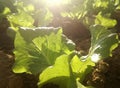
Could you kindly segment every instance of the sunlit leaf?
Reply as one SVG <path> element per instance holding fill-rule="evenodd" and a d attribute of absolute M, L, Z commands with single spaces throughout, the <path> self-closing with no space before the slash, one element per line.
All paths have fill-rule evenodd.
<path fill-rule="evenodd" d="M 56 59 L 56 60 L 54 65 L 52 66 L 50 66 L 44 70 L 41 74 L 39 78 L 40 80 L 40 84 L 42 85 L 46 83 L 52 83 L 60 85 L 59 86 L 59 88 L 75 88 L 76 85 L 73 86 L 68 86 L 71 85 L 71 83 L 68 81 L 72 80 L 70 76 L 71 76 L 70 66 L 69 65 L 69 61 L 70 57 L 67 55 L 63 55 L 59 57 Z M 73 85 L 73 82 L 72 84 Z"/>
<path fill-rule="evenodd" d="M 20 12 L 20 13 L 13 14 L 8 16 L 8 18 L 11 23 L 15 25 L 20 26 L 32 27 L 33 25 L 34 20 L 33 19 L 30 15 L 24 12 Z"/>
<path fill-rule="evenodd" d="M 44 28 L 28 29 L 22 28 L 16 33 L 15 42 L 15 49 L 14 53 L 15 53 L 16 60 L 15 64 L 13 68 L 13 71 L 17 73 L 27 72 L 34 73 L 38 73 L 40 72 L 48 66 L 53 65 L 57 57 L 63 54 L 69 54 L 74 50 L 74 46 L 71 51 L 70 49 L 72 46 L 73 45 L 69 46 L 70 45 L 64 42 L 68 42 L 62 38 L 62 31 L 58 29 L 43 27 Z M 10 33 L 12 33 L 11 31 Z"/>
<path fill-rule="evenodd" d="M 84 79 L 87 73 L 88 74 L 91 70 L 91 68 L 95 65 L 94 62 L 91 61 L 89 57 L 87 60 L 83 61 L 78 57 L 76 56 L 75 55 L 71 61 L 71 66 L 74 73 L 75 75 L 76 73 L 76 77 L 79 78 L 79 79 L 81 83 Z"/>
<path fill-rule="evenodd" d="M 95 53 L 97 54 L 101 54 L 99 55 L 103 57 L 101 58 L 104 58 L 112 55 L 112 50 L 113 50 L 117 47 L 118 43 L 118 37 L 116 33 L 113 33 L 109 30 L 102 26 L 98 25 L 94 26 L 92 26 L 91 29 L 91 36 L 92 34 L 91 41 L 91 48 L 89 52 L 89 55 L 91 55 Z"/>
<path fill-rule="evenodd" d="M 95 6 L 98 7 L 107 8 L 109 3 L 108 1 L 96 0 L 95 2 Z"/>
<path fill-rule="evenodd" d="M 96 24 L 99 24 L 105 27 L 111 28 L 115 26 L 117 23 L 118 22 L 114 19 L 109 18 L 105 17 L 104 17 L 99 13 L 96 17 Z"/>

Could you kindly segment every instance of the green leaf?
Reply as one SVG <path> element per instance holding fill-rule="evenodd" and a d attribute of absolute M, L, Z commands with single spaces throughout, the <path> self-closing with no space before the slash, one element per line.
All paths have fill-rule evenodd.
<path fill-rule="evenodd" d="M 109 30 L 104 27 L 99 25 L 94 25 L 96 26 L 91 26 L 91 36 L 92 34 L 91 41 L 91 47 L 89 53 L 90 57 L 91 56 L 94 54 L 100 54 L 101 58 L 104 58 L 112 55 L 112 50 L 116 48 L 118 45 L 118 37 L 116 33 L 113 33 Z"/>
<path fill-rule="evenodd" d="M 24 27 L 20 27 L 19 31 L 20 35 L 24 38 L 25 41 L 29 43 L 32 42 L 33 39 L 38 37 L 40 37 L 38 36 L 43 37 L 47 35 L 49 36 L 52 32 L 56 34 L 59 30 L 60 29 L 62 28 L 60 28 L 46 27 L 40 27 L 34 28 Z M 62 33 L 62 31 L 59 32 Z M 61 37 L 61 34 L 60 35 Z"/>
<path fill-rule="evenodd" d="M 34 45 L 37 47 L 41 54 L 45 57 L 48 64 L 50 65 L 54 64 L 55 59 L 60 55 L 62 54 L 61 50 L 62 46 L 62 44 L 61 40 L 62 42 L 61 37 L 61 32 L 56 33 L 58 34 L 51 33 L 49 36 L 39 37 L 38 37 L 34 39 L 33 40 Z"/>
<path fill-rule="evenodd" d="M 9 21 L 14 25 L 18 27 L 19 26 L 21 26 L 32 27 L 33 25 L 34 20 L 33 19 L 29 14 L 23 11 L 20 11 L 22 12 L 12 14 L 8 16 Z"/>
<path fill-rule="evenodd" d="M 95 7 L 98 7 L 107 8 L 109 3 L 108 1 L 96 0 L 95 5 Z"/>
<path fill-rule="evenodd" d="M 44 59 L 40 59 L 40 58 L 44 58 L 38 51 L 32 43 L 28 43 L 25 41 L 24 40 L 18 32 L 16 35 L 15 44 L 15 48 L 14 53 L 16 58 L 15 59 L 15 63 L 13 69 L 14 72 L 17 73 L 29 72 L 32 73 L 37 73 L 43 70 L 46 66 L 47 65 L 48 65 Z"/>
<path fill-rule="evenodd" d="M 72 69 L 76 76 L 79 80 L 81 83 L 83 81 L 86 75 L 90 72 L 92 67 L 95 65 L 94 62 L 91 61 L 89 57 L 87 60 L 83 61 L 77 56 L 74 56 L 72 60 L 71 61 L 71 65 Z"/>
<path fill-rule="evenodd" d="M 42 86 L 48 83 L 51 83 L 59 85 L 59 88 L 76 88 L 76 79 L 75 81 L 74 77 L 70 77 L 74 75 L 71 75 L 71 70 L 69 61 L 70 57 L 69 55 L 61 55 L 61 56 L 57 58 L 54 65 L 52 66 L 50 66 L 44 70 L 41 74 L 39 78 L 40 80 L 39 86 L 41 87 Z"/>
<path fill-rule="evenodd" d="M 108 28 L 110 28 L 114 27 L 117 23 L 118 22 L 114 19 L 113 19 L 106 17 L 102 16 L 101 11 L 96 17 L 96 21 L 95 19 L 96 24 L 98 24 Z"/>
<path fill-rule="evenodd" d="M 62 34 L 62 30 L 60 28 L 56 28 L 42 27 L 40 28 L 32 29 L 26 28 L 22 28 L 17 31 L 15 39 L 15 51 L 14 49 L 15 57 L 15 63 L 13 69 L 14 72 L 17 73 L 24 73 L 22 72 L 34 73 L 34 74 L 38 73 L 42 71 L 47 67 L 54 64 L 55 61 L 57 57 L 63 54 L 70 54 L 74 49 L 73 47 L 70 51 L 70 48 L 74 46 L 71 45 L 70 47 L 69 44 L 68 44 L 64 42 L 68 42 L 63 39 Z M 10 33 L 12 33 L 11 31 Z"/>

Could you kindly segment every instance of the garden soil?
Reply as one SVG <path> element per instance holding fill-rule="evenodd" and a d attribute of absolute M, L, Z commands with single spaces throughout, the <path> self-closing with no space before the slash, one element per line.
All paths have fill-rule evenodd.
<path fill-rule="evenodd" d="M 0 88 L 37 88 L 38 76 L 36 76 L 29 74 L 24 73 L 18 74 L 13 73 L 12 68 L 13 65 L 15 61 L 15 57 L 13 53 L 14 47 L 14 40 L 10 39 L 6 32 L 9 26 L 8 20 L 4 19 L 1 21 L 0 22 Z M 96 87 L 94 88 L 120 88 L 120 46 L 113 51 L 113 56 L 105 59 L 98 62 L 91 73 L 86 76 L 86 79 L 85 79 L 83 84 L 88 85 L 92 85 Z M 80 54 L 86 55 L 88 52 L 89 47 L 90 49 L 90 35 L 89 31 L 85 28 L 83 24 L 78 22 L 79 21 L 63 21 L 67 23 L 65 23 L 61 24 L 64 30 L 63 31 L 63 32 L 66 36 L 74 41 L 76 45 L 76 50 L 80 51 L 82 53 Z M 44 88 L 59 88 L 59 86 L 52 84 L 48 84 L 44 86 L 42 87 Z M 68 28 L 69 30 L 69 31 L 67 30 Z M 79 35 L 80 34 L 82 35 Z"/>

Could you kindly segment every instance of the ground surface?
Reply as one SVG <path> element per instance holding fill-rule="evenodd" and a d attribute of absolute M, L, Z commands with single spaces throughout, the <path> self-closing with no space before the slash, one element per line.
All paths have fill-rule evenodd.
<path fill-rule="evenodd" d="M 9 38 L 6 33 L 6 30 L 9 25 L 10 24 L 6 24 L 6 19 L 5 19 L 0 23 L 4 25 L 0 26 L 0 88 L 37 88 L 37 84 L 38 78 L 33 75 L 23 73 L 21 74 L 16 74 L 12 72 L 12 67 L 14 63 L 15 60 L 13 59 L 15 58 L 13 52 L 12 52 L 14 48 L 14 44 L 13 43 L 14 41 Z M 104 60 L 99 61 L 99 63 L 97 63 L 92 72 L 87 76 L 85 81 L 84 84 L 87 85 L 92 85 L 96 87 L 97 88 L 119 88 L 120 86 L 120 50 L 120 46 L 114 51 L 113 52 L 113 57 L 108 58 Z M 89 31 L 87 31 L 85 27 L 80 23 L 76 22 L 73 22 L 69 21 L 71 22 L 66 22 L 66 25 L 62 25 L 64 29 L 64 34 L 68 36 L 70 38 L 75 42 L 77 46 L 76 45 L 76 50 L 81 50 L 82 55 L 83 54 L 87 54 L 88 50 L 90 46 L 90 38 Z M 52 84 L 48 84 L 48 85 L 43 86 L 43 88 L 60 88 L 56 85 Z M 68 29 L 69 29 L 69 31 L 65 30 Z M 81 35 L 78 34 L 82 33 L 81 34 Z M 87 36 L 84 35 L 88 34 L 87 35 Z"/>
<path fill-rule="evenodd" d="M 104 60 L 100 60 L 93 69 L 93 70 L 89 75 L 88 73 L 88 77 L 86 77 L 85 83 L 88 85 L 92 85 L 96 87 L 94 88 L 120 88 L 120 46 L 116 48 L 113 52 L 113 56 L 105 59 Z"/>

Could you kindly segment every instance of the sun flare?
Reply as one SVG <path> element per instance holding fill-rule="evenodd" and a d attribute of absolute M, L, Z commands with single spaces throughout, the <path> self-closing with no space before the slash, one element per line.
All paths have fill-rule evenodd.
<path fill-rule="evenodd" d="M 98 54 L 94 54 L 91 56 L 91 60 L 94 62 L 98 62 L 100 59 L 100 55 Z"/>
<path fill-rule="evenodd" d="M 56 5 L 60 5 L 64 3 L 64 0 L 46 0 L 46 1 L 49 6 Z"/>

